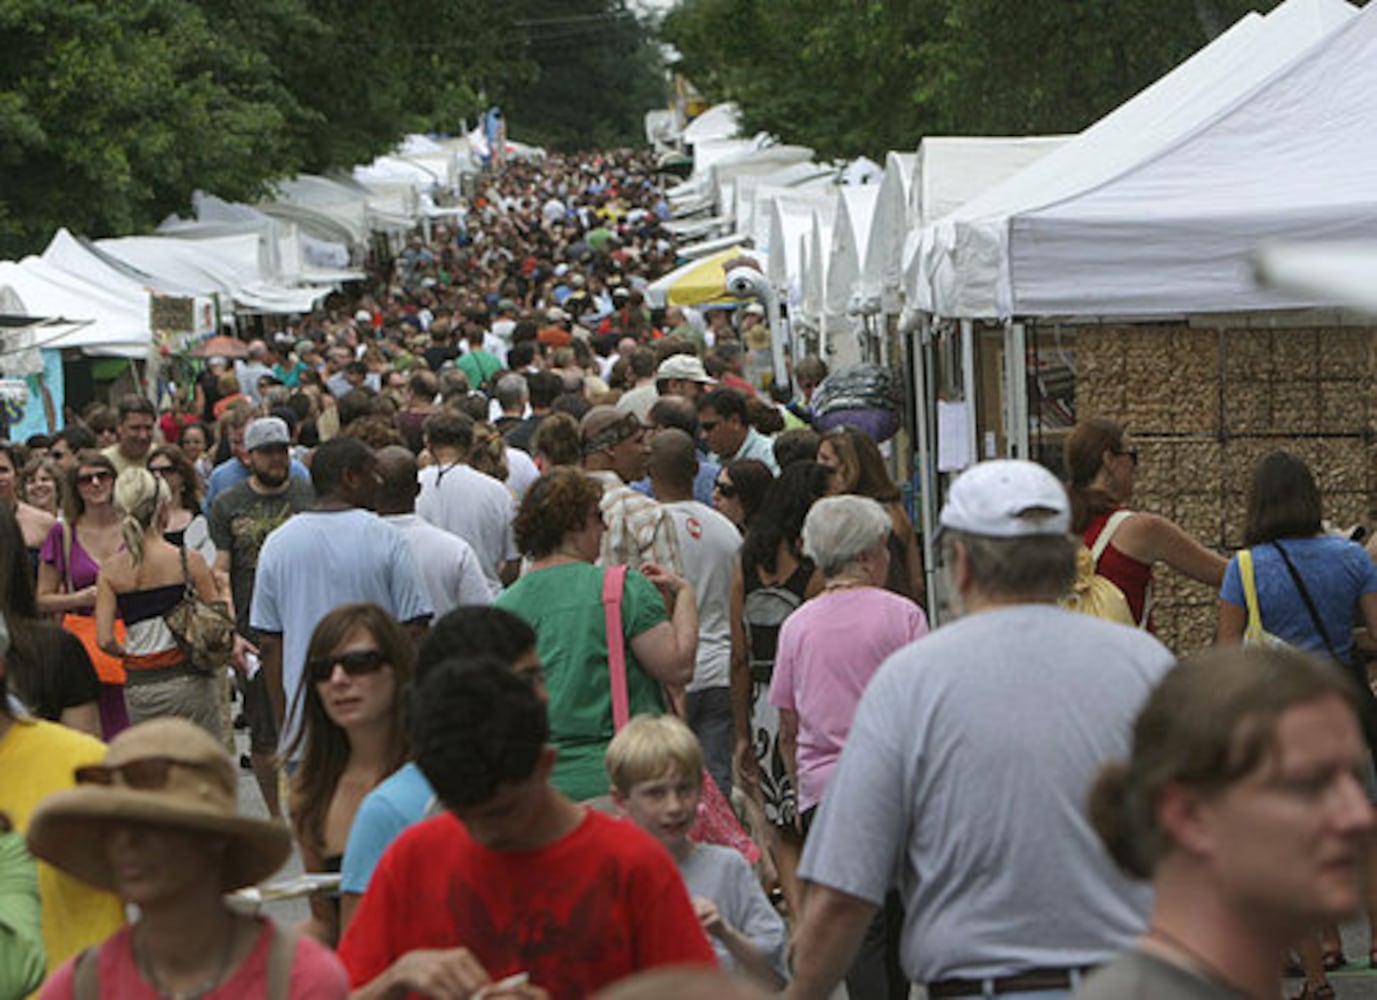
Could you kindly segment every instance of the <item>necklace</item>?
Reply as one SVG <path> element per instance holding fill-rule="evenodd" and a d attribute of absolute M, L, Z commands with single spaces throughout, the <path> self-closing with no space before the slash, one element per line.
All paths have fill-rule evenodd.
<path fill-rule="evenodd" d="M 143 976 L 163 1000 L 198 1000 L 218 987 L 226 977 L 234 955 L 238 934 L 238 921 L 231 915 L 230 933 L 218 968 L 215 973 L 199 986 L 187 991 L 175 991 L 164 986 L 153 965 L 142 953 L 138 943 L 137 929 L 130 938 L 136 965 Z"/>
<path fill-rule="evenodd" d="M 1201 955 L 1193 948 L 1175 936 L 1157 926 L 1151 926 L 1146 933 L 1145 938 L 1154 939 L 1187 960 L 1187 964 L 1194 966 L 1209 979 L 1238 992 L 1236 984 L 1215 964 Z"/>

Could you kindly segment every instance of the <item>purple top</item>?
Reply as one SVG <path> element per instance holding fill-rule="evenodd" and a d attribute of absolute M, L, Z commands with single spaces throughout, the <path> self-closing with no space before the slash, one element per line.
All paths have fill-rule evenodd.
<path fill-rule="evenodd" d="M 70 587 L 73 592 L 82 590 L 95 584 L 101 567 L 80 543 L 77 537 L 77 532 L 73 529 L 70 549 L 71 561 Z M 40 560 L 54 566 L 63 580 L 67 579 L 63 550 L 63 525 L 60 521 L 51 528 L 40 551 Z M 72 609 L 72 613 L 91 614 L 93 606 L 82 609 Z"/>

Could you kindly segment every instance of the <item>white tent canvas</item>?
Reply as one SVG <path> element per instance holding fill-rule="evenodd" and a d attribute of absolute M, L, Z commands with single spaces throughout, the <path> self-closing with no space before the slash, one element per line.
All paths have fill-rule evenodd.
<path fill-rule="evenodd" d="M 93 285 L 32 255 L 19 262 L 0 261 L 0 287 L 8 287 L 26 314 L 73 321 L 82 324 L 50 338 L 44 336 L 34 345 L 52 349 L 78 348 L 91 355 L 146 358 L 151 340 L 149 298 L 147 292 L 124 296 Z"/>
<path fill-rule="evenodd" d="M 1024 315 L 1148 315 L 1269 310 L 1328 304 L 1323 297 L 1260 287 L 1254 278 L 1253 253 L 1265 240 L 1377 240 L 1377 41 L 1377 8 L 1370 7 L 1176 143 L 1110 182 L 1054 204 L 1013 217 L 1009 237 L 1012 311 Z"/>
<path fill-rule="evenodd" d="M 929 300 L 932 311 L 944 316 L 991 317 L 1012 315 L 1008 243 L 1010 218 L 1064 201 L 1105 184 L 1172 145 L 1245 95 L 1355 13 L 1344 0 L 1288 0 L 1265 17 L 1250 13 L 1190 59 L 1074 139 L 922 231 L 914 267 L 909 269 L 911 300 Z"/>

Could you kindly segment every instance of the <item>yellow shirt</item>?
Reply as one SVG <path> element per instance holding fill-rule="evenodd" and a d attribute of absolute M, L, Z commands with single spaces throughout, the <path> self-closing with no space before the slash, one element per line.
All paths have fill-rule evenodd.
<path fill-rule="evenodd" d="M 26 832 L 31 815 L 41 800 L 51 793 L 74 786 L 74 768 L 102 762 L 106 747 L 99 740 L 68 727 L 44 721 L 16 719 L 0 741 L 0 808 L 8 814 L 18 830 Z M 126 923 L 122 902 L 115 895 L 95 889 L 41 861 L 37 864 L 43 935 L 47 956 L 49 974 L 68 958 L 88 946 L 103 941 Z"/>

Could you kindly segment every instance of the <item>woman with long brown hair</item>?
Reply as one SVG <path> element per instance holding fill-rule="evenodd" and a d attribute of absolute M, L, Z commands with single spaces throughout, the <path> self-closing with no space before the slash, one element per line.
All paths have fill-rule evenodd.
<path fill-rule="evenodd" d="M 31 572 L 36 574 L 39 561 L 39 553 L 45 539 L 55 524 L 54 516 L 24 501 L 21 495 L 21 467 L 13 445 L 8 442 L 0 441 L 0 503 L 14 515 L 21 529 Z"/>
<path fill-rule="evenodd" d="M 1171 521 L 1159 515 L 1129 510 L 1140 455 L 1121 425 L 1104 418 L 1092 418 L 1078 423 L 1064 444 L 1064 459 L 1068 477 L 1067 488 L 1072 507 L 1072 530 L 1096 556 L 1096 572 L 1118 586 L 1126 598 L 1135 621 L 1143 628 L 1151 628 L 1151 589 L 1154 564 L 1161 562 L 1193 579 L 1218 589 L 1228 561 L 1202 546 Z"/>
<path fill-rule="evenodd" d="M 320 620 L 312 634 L 302 678 L 294 697 L 300 702 L 302 725 L 285 757 L 302 761 L 290 787 L 289 808 L 306 872 L 338 872 L 354 817 L 366 794 L 405 763 L 408 756 L 402 717 L 403 693 L 413 676 L 415 646 L 401 625 L 377 604 L 362 602 L 338 607 Z M 331 947 L 337 944 L 341 922 L 340 906 L 333 898 L 312 897 L 310 932 Z M 351 908 L 357 897 L 345 901 Z"/>
<path fill-rule="evenodd" d="M 122 544 L 119 512 L 112 501 L 116 472 L 110 459 L 94 449 L 79 452 L 65 473 L 62 497 L 63 520 L 52 527 L 41 548 L 37 592 L 38 611 L 60 617 L 65 628 L 81 640 L 101 681 L 99 703 L 102 738 L 108 740 L 129 725 L 124 689 L 125 677 L 122 659 L 104 653 L 97 642 L 95 622 L 96 584 L 102 565 L 118 552 Z M 116 626 L 117 639 L 123 626 Z"/>
<path fill-rule="evenodd" d="M 167 484 L 169 492 L 166 526 L 164 536 L 170 544 L 199 552 L 208 563 L 214 563 L 215 548 L 209 537 L 208 524 L 201 505 L 204 488 L 193 464 L 177 445 L 163 444 L 151 448 L 147 461 L 148 470 Z"/>
<path fill-rule="evenodd" d="M 886 589 L 919 603 L 923 601 L 925 586 L 922 557 L 912 523 L 901 502 L 901 492 L 891 478 L 875 440 L 857 426 L 844 425 L 831 429 L 823 435 L 818 451 L 818 461 L 833 471 L 833 495 L 850 494 L 868 497 L 882 504 L 890 519 L 891 529 L 887 542 L 890 557 L 888 574 L 884 585 Z"/>

